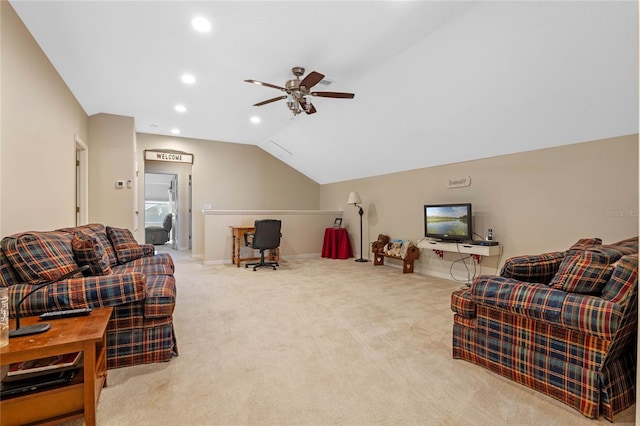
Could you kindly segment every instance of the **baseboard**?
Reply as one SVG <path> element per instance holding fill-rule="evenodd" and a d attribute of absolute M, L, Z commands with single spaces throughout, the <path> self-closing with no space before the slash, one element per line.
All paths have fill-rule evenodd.
<path fill-rule="evenodd" d="M 280 256 L 280 261 L 285 261 L 291 259 L 315 258 L 319 258 L 321 255 L 321 253 L 308 253 L 306 254 L 296 254 L 292 255 Z M 217 265 L 232 264 L 231 259 L 225 259 L 223 260 L 211 260 L 203 261 L 203 265 Z M 200 259 L 204 257 L 203 255 L 198 255 Z M 192 257 L 196 257 L 194 254 Z"/>
<path fill-rule="evenodd" d="M 321 257 L 321 253 L 316 253 L 298 254 L 282 256 L 280 257 L 284 260 L 291 259 L 314 258 L 318 258 Z"/>
<path fill-rule="evenodd" d="M 203 261 L 203 264 L 206 265 L 217 265 L 230 264 L 232 263 L 231 260 L 211 260 L 207 261 Z"/>

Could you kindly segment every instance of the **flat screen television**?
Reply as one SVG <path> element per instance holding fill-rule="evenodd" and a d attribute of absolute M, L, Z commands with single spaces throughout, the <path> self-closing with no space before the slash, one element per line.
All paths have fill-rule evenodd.
<path fill-rule="evenodd" d="M 425 237 L 445 241 L 470 241 L 473 239 L 472 228 L 472 207 L 470 203 L 458 203 L 456 204 L 444 204 L 424 205 L 424 213 Z"/>

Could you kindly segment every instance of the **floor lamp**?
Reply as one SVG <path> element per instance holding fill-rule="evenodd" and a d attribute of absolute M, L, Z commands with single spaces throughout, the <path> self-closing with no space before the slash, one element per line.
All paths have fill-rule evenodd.
<path fill-rule="evenodd" d="M 360 205 L 362 202 L 358 192 L 350 192 L 348 200 L 348 204 L 352 204 L 359 209 L 360 223 L 360 258 L 355 260 L 357 262 L 366 262 L 369 260 L 362 258 L 363 250 L 363 227 L 362 222 L 363 224 L 363 209 Z"/>

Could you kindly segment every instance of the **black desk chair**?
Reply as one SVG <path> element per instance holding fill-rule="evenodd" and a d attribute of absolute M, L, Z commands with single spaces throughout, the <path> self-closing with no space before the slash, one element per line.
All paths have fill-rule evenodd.
<path fill-rule="evenodd" d="M 247 232 L 244 234 L 245 244 L 247 246 L 260 251 L 260 261 L 256 263 L 246 263 L 245 268 L 252 266 L 255 272 L 258 267 L 271 266 L 275 270 L 279 265 L 277 261 L 265 261 L 265 250 L 271 250 L 271 252 L 279 248 L 281 237 L 281 221 L 272 219 L 264 219 L 262 220 L 256 220 L 254 226 L 255 229 L 253 233 Z"/>

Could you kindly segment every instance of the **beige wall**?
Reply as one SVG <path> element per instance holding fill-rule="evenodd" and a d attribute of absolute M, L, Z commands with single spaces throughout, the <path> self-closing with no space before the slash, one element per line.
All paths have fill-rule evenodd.
<path fill-rule="evenodd" d="M 135 197 L 135 129 L 134 118 L 107 114 L 97 114 L 89 118 L 89 223 L 101 223 L 112 226 L 126 228 L 133 231 L 137 223 L 135 219 L 136 206 Z M 117 188 L 116 183 L 119 179 L 125 182 L 125 188 Z"/>
<path fill-rule="evenodd" d="M 356 209 L 345 204 L 349 191 L 359 191 L 365 203 L 365 251 L 379 232 L 397 237 L 417 239 L 423 235 L 422 206 L 425 202 L 473 202 L 476 232 L 483 234 L 492 226 L 497 240 L 505 245 L 502 259 L 486 259 L 488 273 L 508 256 L 564 248 L 580 237 L 596 235 L 609 242 L 638 232 L 638 135 L 591 142 L 338 183 L 321 186 L 254 146 L 134 133 L 133 118 L 100 114 L 89 119 L 8 3 L 1 3 L 1 37 L 2 60 L 0 64 L 1 115 L 0 150 L 0 235 L 32 229 L 51 229 L 75 224 L 75 135 L 88 143 L 90 159 L 90 220 L 133 229 L 142 225 L 143 215 L 135 221 L 134 214 L 143 208 L 144 161 L 142 154 L 145 149 L 174 149 L 193 153 L 193 253 L 202 255 L 204 229 L 201 211 L 207 203 L 214 209 L 304 209 L 345 210 L 345 226 L 350 223 L 354 249 L 359 250 L 358 214 Z M 441 261 L 428 252 L 424 253 L 417 269 L 447 273 L 452 257 Z M 469 188 L 445 189 L 446 180 L 457 176 L 472 176 Z M 115 180 L 133 180 L 133 189 L 115 190 Z M 137 155 L 140 178 L 136 193 L 134 160 Z"/>
<path fill-rule="evenodd" d="M 216 264 L 231 263 L 232 245 L 232 236 L 230 226 L 251 226 L 259 219 L 275 219 L 282 220 L 280 253 L 280 257 L 320 257 L 323 245 L 325 228 L 332 226 L 336 217 L 342 217 L 342 211 L 294 210 L 234 210 L 204 211 L 205 246 L 203 259 L 206 264 Z M 241 258 L 259 255 L 257 251 L 253 252 L 241 242 Z"/>
<path fill-rule="evenodd" d="M 638 234 L 638 134 L 629 136 L 602 140 L 411 171 L 325 185 L 321 186 L 320 209 L 344 209 L 345 223 L 351 223 L 351 234 L 355 249 L 359 251 L 358 210 L 345 204 L 350 191 L 359 191 L 364 205 L 364 251 L 368 251 L 370 242 L 382 233 L 415 241 L 424 235 L 422 210 L 425 203 L 471 202 L 473 206 L 474 231 L 484 236 L 490 226 L 494 231 L 494 238 L 505 245 L 502 258 L 484 258 L 482 273 L 493 273 L 503 260 L 510 256 L 565 249 L 579 238 L 598 236 L 608 243 Z M 450 264 L 460 257 L 456 254 L 446 254 L 442 261 L 430 250 L 423 250 L 415 271 L 449 277 Z M 471 176 L 471 186 L 462 188 L 447 189 L 448 178 Z M 462 264 L 455 264 L 456 277 L 466 274 Z"/>
<path fill-rule="evenodd" d="M 0 120 L 0 236 L 27 230 L 44 230 L 75 225 L 75 135 L 88 142 L 88 132 L 87 115 L 41 50 L 7 1 L 0 1 L 1 24 L 0 29 L 1 49 L 0 74 L 1 111 Z"/>
<path fill-rule="evenodd" d="M 172 137 L 138 133 L 137 143 L 140 177 L 140 188 L 144 187 L 144 150 L 161 149 L 182 151 L 194 154 L 194 162 L 192 167 L 193 193 L 192 211 L 193 211 L 192 250 L 193 256 L 202 256 L 204 252 L 204 219 L 201 211 L 208 205 L 217 210 L 233 209 L 264 210 L 274 209 L 285 210 L 314 210 L 318 208 L 319 202 L 320 185 L 295 170 L 259 148 L 255 146 L 186 138 Z M 144 206 L 144 191 L 139 190 L 138 206 Z M 154 171 L 160 171 L 161 166 L 154 164 Z M 143 229 L 142 214 L 139 219 L 139 226 Z"/>

